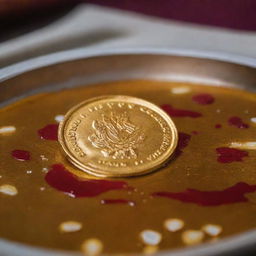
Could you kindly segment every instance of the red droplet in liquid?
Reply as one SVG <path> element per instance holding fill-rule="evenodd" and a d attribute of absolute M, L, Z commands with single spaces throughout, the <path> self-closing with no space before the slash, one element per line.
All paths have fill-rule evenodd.
<path fill-rule="evenodd" d="M 202 114 L 200 113 L 188 110 L 180 109 L 175 108 L 168 104 L 165 104 L 160 107 L 166 112 L 166 113 L 172 117 L 186 117 L 197 118 L 202 116 Z"/>
<path fill-rule="evenodd" d="M 234 116 L 230 118 L 229 119 L 228 121 L 229 125 L 234 126 L 241 129 L 248 128 L 249 128 L 249 125 L 243 122 L 241 118 Z"/>
<path fill-rule="evenodd" d="M 189 142 L 191 138 L 191 135 L 181 132 L 179 132 L 178 135 L 178 143 L 177 148 L 181 150 L 188 146 Z"/>
<path fill-rule="evenodd" d="M 126 182 L 122 181 L 116 181 L 92 179 L 81 179 L 73 174 L 66 170 L 64 166 L 60 164 L 54 164 L 46 175 L 45 178 L 46 182 L 52 187 L 58 190 L 66 193 L 73 197 L 94 197 L 108 191 L 115 190 L 120 190 L 129 189 Z"/>
<path fill-rule="evenodd" d="M 221 148 L 216 148 L 216 152 L 218 153 L 218 162 L 223 163 L 229 163 L 238 161 L 238 162 L 243 160 L 243 158 L 248 156 L 249 155 L 247 151 L 245 151 L 233 148 L 223 147 L 219 147 Z"/>
<path fill-rule="evenodd" d="M 217 129 L 221 128 L 223 126 L 220 124 L 216 124 L 215 127 Z"/>
<path fill-rule="evenodd" d="M 23 150 L 13 150 L 11 153 L 12 156 L 16 159 L 20 161 L 26 161 L 30 160 L 30 152 Z"/>
<path fill-rule="evenodd" d="M 47 125 L 41 129 L 38 130 L 38 135 L 39 135 L 41 139 L 49 140 L 53 140 L 57 141 L 58 139 L 58 124 L 51 124 Z"/>
<path fill-rule="evenodd" d="M 198 135 L 200 133 L 197 131 L 192 131 L 191 133 L 194 135 Z"/>
<path fill-rule="evenodd" d="M 101 202 L 101 204 L 126 204 L 131 206 L 135 206 L 135 202 L 130 200 L 124 199 L 102 199 Z"/>
<path fill-rule="evenodd" d="M 192 100 L 195 102 L 199 104 L 204 105 L 212 104 L 214 101 L 215 100 L 213 96 L 209 94 L 198 94 L 194 96 L 193 95 Z"/>
<path fill-rule="evenodd" d="M 187 203 L 194 203 L 203 206 L 216 206 L 235 203 L 246 202 L 249 200 L 243 194 L 254 192 L 256 191 L 256 185 L 250 185 L 246 183 L 241 182 L 234 185 L 223 190 L 217 191 L 201 191 L 194 189 L 188 189 L 184 191 L 175 193 L 171 192 L 156 192 L 152 194 L 155 197 L 163 197 L 176 200 Z"/>
<path fill-rule="evenodd" d="M 192 135 L 188 134 L 182 132 L 179 132 L 178 135 L 178 143 L 176 149 L 174 153 L 174 156 L 175 158 L 182 154 L 183 152 L 182 150 L 186 147 L 187 147 L 191 138 L 191 136 Z"/>

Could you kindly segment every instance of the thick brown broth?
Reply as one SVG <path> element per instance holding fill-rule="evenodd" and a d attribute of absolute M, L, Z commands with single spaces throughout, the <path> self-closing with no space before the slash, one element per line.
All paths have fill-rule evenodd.
<path fill-rule="evenodd" d="M 110 253 L 142 252 L 149 249 L 140 237 L 142 231 L 153 230 L 162 236 L 162 241 L 151 250 L 165 250 L 213 240 L 212 236 L 200 230 L 207 224 L 217 225 L 222 231 L 217 238 L 221 238 L 255 228 L 256 203 L 256 146 L 244 144 L 243 148 L 230 148 L 232 142 L 256 142 L 256 98 L 254 94 L 232 89 L 167 82 L 147 81 L 122 81 L 90 86 L 33 96 L 1 109 L 0 114 L 0 127 L 15 126 L 16 132 L 0 132 L 0 186 L 8 184 L 17 188 L 17 195 L 7 195 L 3 187 L 0 191 L 0 237 L 32 245 L 65 250 L 80 250 L 83 242 L 91 238 L 97 238 L 104 246 L 103 252 Z M 179 132 L 180 141 L 174 157 L 165 167 L 151 174 L 139 177 L 108 180 L 98 179 L 80 171 L 65 159 L 56 136 L 58 122 L 54 119 L 58 115 L 64 115 L 71 107 L 89 98 L 106 94 L 118 94 L 140 97 L 161 106 L 173 119 Z M 83 225 L 78 232 L 60 232 L 59 225 L 66 221 L 76 221 Z M 176 232 L 170 232 L 163 224 L 169 218 L 178 218 L 185 226 Z M 197 230 L 203 236 L 195 242 L 189 243 L 185 237 L 188 230 Z"/>

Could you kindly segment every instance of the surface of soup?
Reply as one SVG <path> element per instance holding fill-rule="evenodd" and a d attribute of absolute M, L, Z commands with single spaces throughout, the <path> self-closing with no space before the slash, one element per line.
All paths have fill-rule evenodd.
<path fill-rule="evenodd" d="M 90 254 L 109 253 L 126 253 L 141 252 L 148 253 L 182 247 L 212 241 L 255 228 L 256 203 L 256 98 L 255 94 L 233 89 L 177 83 L 153 81 L 121 81 L 34 95 L 0 109 L 0 237 L 6 239 L 35 246 L 64 250 L 83 251 Z M 115 179 L 104 179 L 91 176 L 79 170 L 66 160 L 57 139 L 58 124 L 69 109 L 80 102 L 90 98 L 109 94 L 129 95 L 145 99 L 158 105 L 171 116 L 179 132 L 179 142 L 173 158 L 166 166 L 153 173 L 139 177 Z"/>

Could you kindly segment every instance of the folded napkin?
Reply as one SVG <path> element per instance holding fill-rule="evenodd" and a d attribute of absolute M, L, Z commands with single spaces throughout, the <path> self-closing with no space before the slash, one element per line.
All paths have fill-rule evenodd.
<path fill-rule="evenodd" d="M 211 27 L 175 21 L 153 17 L 126 11 L 87 4 L 80 4 L 63 17 L 53 22 L 46 26 L 0 43 L 0 68 L 26 59 L 59 51 L 77 48 L 89 48 L 106 49 L 148 47 L 176 49 L 185 49 L 241 55 L 251 57 L 256 57 L 256 34 L 252 32 Z"/>

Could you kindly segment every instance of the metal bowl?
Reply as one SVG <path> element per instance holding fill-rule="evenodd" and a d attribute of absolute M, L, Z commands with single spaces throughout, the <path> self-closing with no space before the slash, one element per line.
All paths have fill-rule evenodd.
<path fill-rule="evenodd" d="M 56 91 L 61 89 L 101 82 L 131 79 L 164 80 L 180 82 L 198 83 L 219 86 L 243 88 L 249 91 L 256 92 L 256 60 L 254 59 L 224 54 L 206 53 L 189 51 L 145 49 L 107 50 L 91 50 L 77 49 L 53 54 L 26 61 L 4 68 L 0 72 L 0 106 L 3 106 L 22 98 L 41 92 L 50 91 Z M 220 242 L 212 244 L 206 243 L 198 246 L 182 249 L 158 252 L 157 256 L 195 256 L 240 255 L 255 249 L 256 231 L 250 231 L 219 240 Z M 0 239 L 0 256 L 46 256 L 50 255 L 61 256 L 81 255 L 80 253 L 76 253 L 44 249 L 16 243 L 11 241 Z"/>

